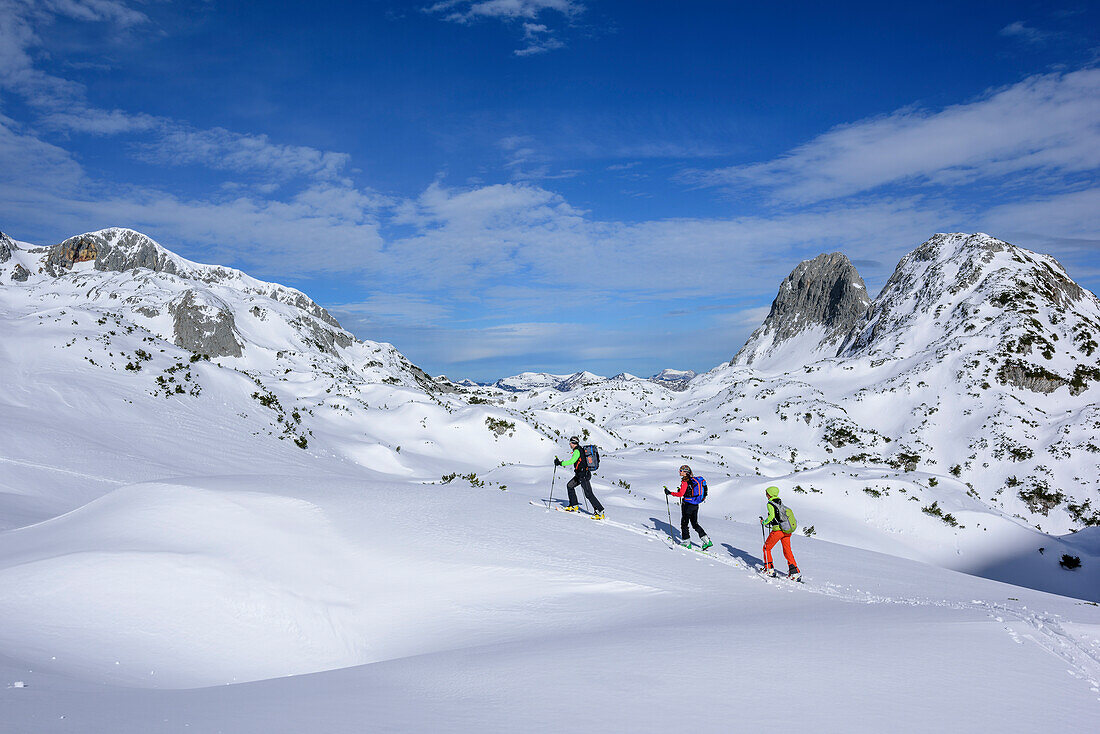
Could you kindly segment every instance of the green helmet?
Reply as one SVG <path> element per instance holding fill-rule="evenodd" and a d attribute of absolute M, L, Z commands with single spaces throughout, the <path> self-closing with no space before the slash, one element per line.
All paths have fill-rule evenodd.
<path fill-rule="evenodd" d="M 774 486 L 769 486 L 766 490 L 766 494 L 769 499 L 774 499 L 778 497 L 780 491 L 778 487 Z"/>

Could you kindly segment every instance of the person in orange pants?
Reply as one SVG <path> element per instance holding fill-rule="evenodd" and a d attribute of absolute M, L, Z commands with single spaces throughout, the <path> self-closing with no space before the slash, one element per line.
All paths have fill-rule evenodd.
<path fill-rule="evenodd" d="M 801 573 L 797 565 L 791 546 L 791 537 L 797 526 L 793 511 L 784 505 L 779 497 L 779 488 L 771 485 L 765 491 L 768 502 L 768 516 L 760 518 L 762 525 L 771 530 L 763 545 L 763 552 L 765 564 L 764 573 L 770 576 L 778 575 L 773 566 L 772 550 L 777 542 L 781 542 L 784 555 L 789 567 L 788 577 L 797 581 L 801 581 Z"/>

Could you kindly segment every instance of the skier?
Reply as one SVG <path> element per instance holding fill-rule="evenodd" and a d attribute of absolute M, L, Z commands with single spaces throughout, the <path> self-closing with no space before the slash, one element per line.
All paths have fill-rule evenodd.
<path fill-rule="evenodd" d="M 801 574 L 791 548 L 791 537 L 795 528 L 793 513 L 784 505 L 779 497 L 779 487 L 771 486 L 764 490 L 768 501 L 768 516 L 760 518 L 762 525 L 771 529 L 770 533 L 767 537 L 763 546 L 765 565 L 763 573 L 773 577 L 777 575 L 773 565 L 772 549 L 777 542 L 781 542 L 784 555 L 789 567 L 788 576 L 792 580 L 801 581 Z"/>
<path fill-rule="evenodd" d="M 712 546 L 712 542 L 698 522 L 698 514 L 699 506 L 704 498 L 703 484 L 701 478 L 695 478 L 689 465 L 682 465 L 680 469 L 681 485 L 678 492 L 671 492 L 666 486 L 664 490 L 666 495 L 681 498 L 681 546 L 692 547 L 689 532 L 689 524 L 694 527 L 699 537 L 703 551 Z"/>
<path fill-rule="evenodd" d="M 594 511 L 593 519 L 601 520 L 605 518 L 605 508 L 594 495 L 591 484 L 591 471 L 588 467 L 584 452 L 579 443 L 579 439 L 575 436 L 568 439 L 572 453 L 569 459 L 563 462 L 559 457 L 554 460 L 555 466 L 572 466 L 574 470 L 574 478 L 566 484 L 569 498 L 569 504 L 564 510 L 574 512 L 579 509 L 576 492 L 576 486 L 581 486 Z"/>

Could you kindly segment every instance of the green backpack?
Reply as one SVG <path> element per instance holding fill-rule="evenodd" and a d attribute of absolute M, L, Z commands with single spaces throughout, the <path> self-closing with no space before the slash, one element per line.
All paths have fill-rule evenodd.
<path fill-rule="evenodd" d="M 794 513 L 792 509 L 784 505 L 779 497 L 769 501 L 775 511 L 775 521 L 778 522 L 778 527 L 785 533 L 794 533 L 797 528 L 797 522 Z"/>

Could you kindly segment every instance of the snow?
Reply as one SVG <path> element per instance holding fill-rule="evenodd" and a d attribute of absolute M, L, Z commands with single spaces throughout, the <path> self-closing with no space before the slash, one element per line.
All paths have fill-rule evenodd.
<path fill-rule="evenodd" d="M 1044 533 L 948 468 L 973 450 L 964 442 L 997 415 L 1007 437 L 1022 442 L 1041 417 L 1033 406 L 966 396 L 971 387 L 956 378 L 968 355 L 900 354 L 885 361 L 827 359 L 787 373 L 720 365 L 676 393 L 650 380 L 608 380 L 585 373 L 523 377 L 525 383 L 558 382 L 513 393 L 492 386 L 438 387 L 387 344 L 359 341 L 322 350 L 313 340 L 314 317 L 274 286 L 242 277 L 203 284 L 175 275 L 86 269 L 54 279 L 37 272 L 36 255 L 22 248 L 0 276 L 0 589 L 0 730 L 17 732 L 594 731 L 661 732 L 684 727 L 757 731 L 775 726 L 777 704 L 785 726 L 840 732 L 961 730 L 1020 732 L 1093 727 L 1100 701 L 1100 527 L 1062 535 Z M 240 358 L 201 359 L 173 344 L 170 319 L 140 313 L 194 287 L 232 312 L 243 349 Z M 812 537 L 797 533 L 793 547 L 807 583 L 763 579 L 750 567 L 761 562 L 760 514 L 767 485 L 775 483 Z M 573 433 L 602 448 L 595 491 L 608 508 L 607 522 L 547 510 L 529 503 L 564 499 L 566 474 L 550 464 Z M 668 545 L 679 515 L 660 491 L 686 460 L 711 486 L 700 520 L 716 544 L 708 555 Z M 1056 440 L 1089 441 L 1096 410 L 1084 393 L 1039 425 Z M 1042 458 L 1058 471 L 1096 478 L 1094 456 L 1073 447 L 1063 459 Z M 917 468 L 889 465 L 905 436 L 919 436 Z M 33 271 L 26 284 L 10 283 L 13 260 Z M 1021 463 L 1003 460 L 982 470 L 1000 478 Z M 1063 553 L 1081 558 L 1080 569 L 1061 568 Z"/>
<path fill-rule="evenodd" d="M 539 493 L 533 484 L 505 492 L 458 486 L 414 487 L 325 477 L 295 478 L 252 476 L 132 485 L 65 517 L 3 535 L 2 674 L 28 688 L 7 693 L 0 719 L 14 729 L 138 732 L 152 729 L 251 732 L 320 730 L 664 731 L 686 716 L 676 685 L 691 677 L 691 721 L 710 729 L 732 720 L 748 731 L 774 723 L 774 710 L 761 704 L 763 689 L 782 693 L 787 724 L 831 731 L 877 731 L 890 722 L 901 731 L 977 726 L 998 731 L 1038 731 L 1054 718 L 1067 727 L 1087 728 L 1097 713 L 1099 667 L 1092 641 L 1100 632 L 1097 607 L 809 538 L 794 541 L 808 582 L 764 581 L 740 563 L 760 560 L 758 528 L 713 517 L 703 519 L 718 544 L 713 557 L 667 546 L 658 536 L 668 529 L 652 501 L 607 495 L 613 525 L 546 511 L 526 501 Z M 667 700 L 652 692 L 671 687 Z"/>

